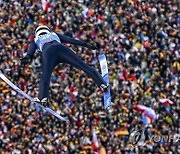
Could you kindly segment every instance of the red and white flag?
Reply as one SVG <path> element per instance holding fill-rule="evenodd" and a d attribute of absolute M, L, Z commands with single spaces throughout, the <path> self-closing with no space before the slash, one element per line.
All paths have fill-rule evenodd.
<path fill-rule="evenodd" d="M 171 104 L 175 103 L 173 102 L 169 99 L 162 99 L 158 100 L 162 103 L 163 103 L 164 106 L 166 106 L 170 104 Z"/>
<path fill-rule="evenodd" d="M 151 119 L 152 120 L 158 119 L 157 118 L 157 116 L 154 110 L 150 108 L 143 105 L 137 105 L 136 108 L 136 110 L 142 112 L 144 116 L 145 116 Z"/>
<path fill-rule="evenodd" d="M 147 110 L 147 107 L 143 105 L 137 105 L 136 108 L 136 110 L 143 112 Z"/>
<path fill-rule="evenodd" d="M 99 147 L 99 145 L 96 132 L 95 131 L 94 129 L 93 131 L 93 132 L 92 136 L 93 134 L 92 141 L 93 139 L 92 144 L 92 148 L 95 152 Z"/>
<path fill-rule="evenodd" d="M 144 110 L 144 114 L 143 112 L 144 116 L 146 116 L 152 120 L 156 120 L 158 118 L 154 110 L 150 108 L 147 108 L 145 112 Z"/>
<path fill-rule="evenodd" d="M 52 10 L 52 5 L 51 7 L 50 3 L 45 0 L 41 0 L 43 10 L 49 12 Z"/>

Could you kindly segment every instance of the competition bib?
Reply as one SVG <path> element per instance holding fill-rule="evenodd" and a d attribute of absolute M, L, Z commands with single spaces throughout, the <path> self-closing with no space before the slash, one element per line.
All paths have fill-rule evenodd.
<path fill-rule="evenodd" d="M 44 44 L 51 42 L 55 40 L 59 42 L 60 42 L 60 40 L 57 34 L 53 32 L 54 33 L 50 33 L 46 34 L 34 39 L 35 42 L 39 50 L 42 51 Z"/>

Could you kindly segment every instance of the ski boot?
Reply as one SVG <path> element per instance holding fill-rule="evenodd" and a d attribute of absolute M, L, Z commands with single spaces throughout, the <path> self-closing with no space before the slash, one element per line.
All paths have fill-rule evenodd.
<path fill-rule="evenodd" d="M 41 105 L 45 107 L 48 107 L 49 106 L 48 102 L 48 98 L 44 97 L 46 98 L 44 98 L 40 100 L 37 98 L 35 98 L 35 102 L 40 104 Z M 41 106 L 40 106 L 36 104 L 35 105 L 36 111 L 38 112 L 42 109 Z M 44 109 L 43 111 L 45 112 Z"/>
<path fill-rule="evenodd" d="M 109 85 L 107 84 L 102 84 L 100 85 L 100 89 L 103 93 L 104 92 L 108 91 Z"/>

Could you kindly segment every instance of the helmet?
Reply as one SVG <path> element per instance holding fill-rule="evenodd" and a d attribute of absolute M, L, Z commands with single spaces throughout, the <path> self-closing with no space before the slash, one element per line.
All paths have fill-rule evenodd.
<path fill-rule="evenodd" d="M 50 33 L 50 29 L 46 26 L 44 25 L 40 25 L 42 26 L 38 26 L 35 31 L 35 37 L 40 37 L 38 36 L 46 34 Z"/>

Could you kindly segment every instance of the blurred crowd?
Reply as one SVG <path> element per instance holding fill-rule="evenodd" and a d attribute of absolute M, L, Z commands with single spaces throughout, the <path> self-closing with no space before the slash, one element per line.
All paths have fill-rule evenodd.
<path fill-rule="evenodd" d="M 163 135 L 177 134 L 180 133 L 179 120 L 179 113 L 180 95 L 179 91 L 180 71 L 180 34 L 179 30 L 180 24 L 180 10 L 178 1 L 172 0 L 73 0 L 59 1 L 53 0 L 45 1 L 48 3 L 43 10 L 41 0 L 25 0 L 21 1 L 13 0 L 0 0 L 0 68 L 9 79 L 21 89 L 33 97 L 37 97 L 39 77 L 41 74 L 41 54 L 37 53 L 31 65 L 22 66 L 19 60 L 27 50 L 29 42 L 34 38 L 34 34 L 35 28 L 39 25 L 44 24 L 56 31 L 68 36 L 76 38 L 95 45 L 99 47 L 99 51 L 92 51 L 88 49 L 67 44 L 72 50 L 88 64 L 96 69 L 100 72 L 97 57 L 98 54 L 105 53 L 107 57 L 111 84 L 111 90 L 113 106 L 110 110 L 105 110 L 103 106 L 102 94 L 98 92 L 98 89 L 94 82 L 81 71 L 67 65 L 58 65 L 53 72 L 51 80 L 50 91 L 50 101 L 54 110 L 70 119 L 70 124 L 59 121 L 52 116 L 36 111 L 29 101 L 25 99 L 12 90 L 4 81 L 0 80 L 0 153 L 58 153 L 71 154 L 102 153 L 112 154 L 127 153 L 180 153 L 180 147 L 178 143 L 154 142 L 146 141 L 146 146 L 136 147 L 129 142 L 129 135 L 133 129 L 145 129 L 146 135 L 158 134 Z M 154 109 L 159 118 L 148 124 L 144 124 L 141 120 L 141 114 L 135 108 L 137 104 L 144 105 Z M 99 147 L 93 149 L 92 142 L 92 130 L 96 131 Z M 167 98 L 175 103 L 165 107 L 158 99 Z"/>

